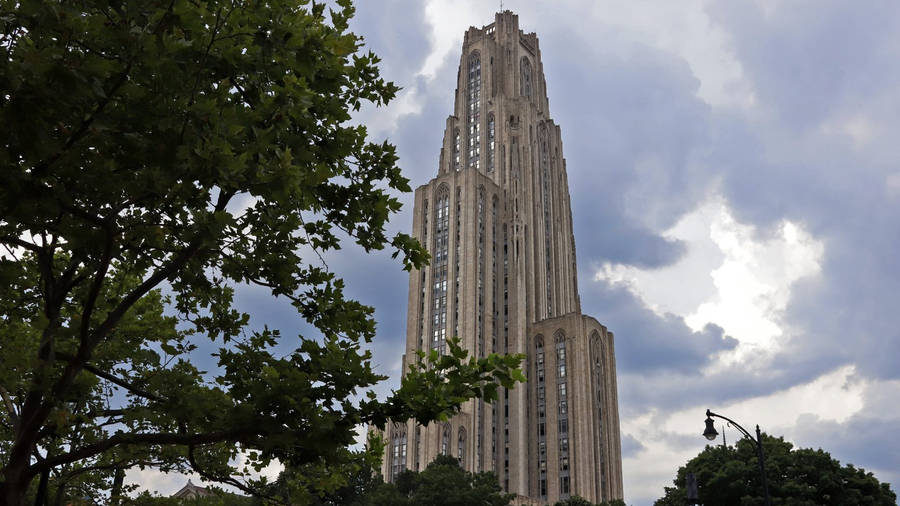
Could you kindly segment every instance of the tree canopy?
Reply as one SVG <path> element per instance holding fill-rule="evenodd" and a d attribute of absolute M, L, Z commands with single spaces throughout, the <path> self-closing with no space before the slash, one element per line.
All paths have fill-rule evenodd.
<path fill-rule="evenodd" d="M 312 1 L 164 0 L 0 0 L 0 413 L 0 503 L 18 506 L 28 494 L 62 503 L 72 490 L 96 498 L 121 495 L 123 470 L 136 466 L 198 473 L 202 478 L 258 495 L 267 488 L 251 474 L 274 460 L 306 470 L 307 488 L 330 490 L 342 486 L 348 473 L 382 450 L 374 443 L 362 457 L 348 450 L 358 425 L 414 417 L 425 422 L 452 414 L 464 398 L 495 398 L 497 386 L 525 379 L 516 368 L 520 357 L 472 358 L 452 342 L 449 355 L 415 359 L 399 390 L 383 402 L 370 389 L 384 378 L 374 372 L 366 345 L 376 334 L 371 308 L 344 296 L 344 282 L 322 259 L 328 252 L 354 243 L 366 252 L 391 247 L 408 270 L 427 262 L 427 252 L 407 234 L 386 235 L 386 221 L 401 208 L 397 193 L 410 191 L 392 145 L 367 141 L 365 127 L 348 122 L 363 102 L 385 104 L 398 90 L 379 76 L 377 56 L 363 51 L 361 38 L 347 29 L 354 10 L 349 0 L 337 0 L 332 10 Z M 255 324 L 233 302 L 236 287 L 255 284 L 292 303 L 298 317 L 314 325 L 317 335 L 282 337 L 279 330 Z M 201 371 L 195 358 L 204 352 L 214 365 Z M 274 347 L 292 342 L 289 353 Z"/>
<path fill-rule="evenodd" d="M 506 506 L 515 495 L 503 493 L 495 474 L 490 472 L 474 473 L 463 470 L 453 456 L 440 455 L 421 472 L 406 470 L 397 475 L 393 483 L 385 483 L 375 467 L 362 466 L 349 476 L 346 484 L 330 492 L 311 497 L 311 506 L 455 506 L 484 505 Z M 296 482 L 296 476 L 304 474 L 302 469 L 286 468 L 270 487 L 272 495 L 276 497 L 298 496 L 292 489 Z"/>
<path fill-rule="evenodd" d="M 610 501 L 605 501 L 598 504 L 593 503 L 579 496 L 573 496 L 564 500 L 558 501 L 553 506 L 626 506 L 626 504 L 623 500 L 617 499 Z"/>
<path fill-rule="evenodd" d="M 858 505 L 896 506 L 896 495 L 887 483 L 881 483 L 871 474 L 850 464 L 843 466 L 825 450 L 795 449 L 790 442 L 763 434 L 766 474 L 773 506 L 854 506 Z M 682 506 L 687 504 L 686 480 L 688 473 L 694 473 L 697 480 L 700 504 L 755 506 L 765 505 L 755 443 L 743 438 L 734 446 L 708 446 L 699 454 L 678 470 L 674 481 L 675 487 L 666 487 L 664 496 L 655 502 L 655 506 Z"/>
<path fill-rule="evenodd" d="M 381 483 L 363 497 L 357 504 L 361 506 L 416 506 L 420 505 L 441 506 L 468 506 L 473 505 L 496 506 L 507 506 L 515 495 L 503 493 L 496 475 L 491 472 L 474 473 L 463 470 L 453 456 L 443 455 L 438 457 L 419 473 L 407 470 L 396 477 L 393 483 Z"/>

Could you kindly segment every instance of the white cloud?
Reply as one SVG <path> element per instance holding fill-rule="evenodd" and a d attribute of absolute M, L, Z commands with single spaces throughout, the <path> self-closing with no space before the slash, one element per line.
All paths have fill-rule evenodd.
<path fill-rule="evenodd" d="M 400 80 L 403 87 L 395 99 L 386 106 L 377 108 L 369 104 L 365 105 L 361 111 L 354 116 L 356 122 L 367 126 L 370 138 L 377 139 L 388 137 L 395 133 L 399 121 L 404 116 L 421 113 L 424 103 L 428 98 L 422 87 L 427 87 L 435 78 L 442 67 L 448 63 L 448 58 L 459 51 L 465 31 L 470 26 L 482 26 L 494 20 L 492 6 L 473 0 L 451 2 L 444 0 L 430 0 L 425 7 L 425 20 L 430 48 L 419 69 L 412 75 Z M 391 79 L 397 80 L 398 76 L 387 76 Z M 451 93 L 452 89 L 445 92 Z"/>
<path fill-rule="evenodd" d="M 885 179 L 885 185 L 887 190 L 889 194 L 896 196 L 900 196 L 900 172 L 893 172 L 895 173 L 888 174 Z"/>
<path fill-rule="evenodd" d="M 449 55 L 459 51 L 466 29 L 471 26 L 481 27 L 492 22 L 494 11 L 499 6 L 493 3 L 476 0 L 432 0 L 427 2 L 425 10 L 425 17 L 430 29 L 431 51 L 420 70 L 419 74 L 428 79 L 433 79 Z"/>
<path fill-rule="evenodd" d="M 153 468 L 140 469 L 138 468 L 132 468 L 126 472 L 125 483 L 135 484 L 139 485 L 139 491 L 146 491 L 163 496 L 170 496 L 179 490 L 186 484 L 189 479 L 194 483 L 202 486 L 205 485 L 196 474 L 169 473 L 165 473 Z"/>
<path fill-rule="evenodd" d="M 378 107 L 373 104 L 365 103 L 353 117 L 354 122 L 366 126 L 369 140 L 377 141 L 387 138 L 394 134 L 401 118 L 411 114 L 419 114 L 423 106 L 423 100 L 420 89 L 416 84 L 403 88 L 394 99 L 386 105 Z"/>
<path fill-rule="evenodd" d="M 707 0 L 694 0 L 678 2 L 660 2 L 652 0 L 629 1 L 627 9 L 618 2 L 607 1 L 595 3 L 593 11 L 596 21 L 607 23 L 624 28 L 634 33 L 634 38 L 657 49 L 675 54 L 686 61 L 700 82 L 697 96 L 711 105 L 749 107 L 755 102 L 752 90 L 743 76 L 743 71 L 740 64 L 728 47 L 727 34 L 712 22 L 706 12 Z"/>
<path fill-rule="evenodd" d="M 520 14 L 521 26 L 527 31 L 547 32 L 549 24 L 565 25 L 567 30 L 579 32 L 585 43 L 597 45 L 627 57 L 636 45 L 648 46 L 683 59 L 701 83 L 696 96 L 713 106 L 749 108 L 756 104 L 756 100 L 751 85 L 745 78 L 742 66 L 731 50 L 727 33 L 711 19 L 706 10 L 712 0 L 686 0 L 678 2 L 661 2 L 657 0 L 633 0 L 626 3 L 613 0 L 589 2 L 570 0 L 561 2 L 533 3 L 515 2 L 508 7 Z M 621 38 L 612 38 L 609 30 L 597 29 L 608 26 L 621 33 Z"/>
<path fill-rule="evenodd" d="M 797 280 L 815 275 L 820 271 L 825 246 L 797 224 L 785 221 L 772 233 L 767 235 L 753 226 L 737 222 L 722 197 L 713 196 L 662 234 L 666 238 L 686 243 L 687 253 L 675 264 L 659 269 L 644 269 L 629 265 L 604 264 L 595 275 L 596 279 L 625 285 L 658 314 L 671 313 L 684 317 L 689 327 L 698 332 L 710 322 L 722 327 L 727 333 L 742 343 L 726 363 L 746 357 L 749 350 L 775 349 L 785 329 L 781 317 L 790 299 L 791 287 Z"/>
<path fill-rule="evenodd" d="M 166 497 L 170 496 L 179 490 L 190 480 L 195 484 L 202 486 L 214 485 L 235 493 L 244 494 L 234 487 L 217 483 L 206 482 L 196 473 L 184 473 L 174 472 L 166 473 L 154 468 L 132 468 L 126 472 L 126 483 L 136 484 L 140 487 L 137 492 L 146 491 Z M 257 472 L 252 468 L 245 455 L 242 451 L 232 463 L 235 467 L 254 479 L 265 477 L 271 482 L 275 481 L 285 467 L 276 459 Z"/>

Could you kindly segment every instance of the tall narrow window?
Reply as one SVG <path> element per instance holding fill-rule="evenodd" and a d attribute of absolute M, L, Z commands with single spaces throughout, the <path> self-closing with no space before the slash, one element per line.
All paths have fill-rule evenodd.
<path fill-rule="evenodd" d="M 494 115 L 490 113 L 488 120 L 488 125 L 487 129 L 488 137 L 488 148 L 487 171 L 490 173 L 494 171 L 495 165 L 495 144 L 496 146 L 495 137 L 495 122 Z"/>
<path fill-rule="evenodd" d="M 556 354 L 558 401 L 558 414 L 557 418 L 559 445 L 559 464 L 560 498 L 565 500 L 569 495 L 569 451 L 568 416 L 567 375 L 566 367 L 567 363 L 566 350 L 566 338 L 563 332 L 559 331 L 555 336 L 556 346 Z"/>
<path fill-rule="evenodd" d="M 458 186 L 456 189 L 455 216 L 455 253 L 454 274 L 455 278 L 454 291 L 454 332 L 453 336 L 457 337 L 461 335 L 460 328 L 459 311 L 460 289 L 460 280 L 461 276 L 460 267 L 461 227 L 462 206 L 461 201 L 461 190 Z"/>
<path fill-rule="evenodd" d="M 503 234 L 503 322 L 503 353 L 508 353 L 508 330 L 509 308 L 508 302 L 509 300 L 509 248 L 508 229 L 506 224 L 503 224 L 502 230 Z"/>
<path fill-rule="evenodd" d="M 391 481 L 401 472 L 406 469 L 407 443 L 407 436 L 406 427 L 395 424 L 392 427 L 391 454 Z"/>
<path fill-rule="evenodd" d="M 431 348 L 438 350 L 442 355 L 446 350 L 447 328 L 447 297 L 449 218 L 449 190 L 443 185 L 439 190 L 436 198 L 433 241 L 434 245 L 433 249 L 434 259 L 432 267 L 432 333 Z"/>
<path fill-rule="evenodd" d="M 595 387 L 596 396 L 595 411 L 596 429 L 598 434 L 607 434 L 603 424 L 605 383 L 603 379 L 605 369 L 604 364 L 604 348 L 601 342 L 600 334 L 595 330 L 591 334 L 590 340 L 593 356 L 590 358 L 594 365 Z M 605 477 L 607 464 L 605 456 L 605 450 L 603 442 L 604 437 L 596 437 L 595 442 L 597 446 L 595 453 L 595 467 L 599 470 L 601 477 Z M 608 497 L 609 492 L 608 487 L 609 484 L 607 480 L 601 478 L 599 485 L 600 487 L 601 497 Z"/>
<path fill-rule="evenodd" d="M 460 135 L 458 127 L 454 132 L 453 158 L 452 162 L 453 166 L 453 170 L 457 171 L 460 170 Z"/>
<path fill-rule="evenodd" d="M 527 57 L 523 56 L 520 61 L 520 95 L 530 97 L 532 94 L 532 70 L 530 61 Z"/>
<path fill-rule="evenodd" d="M 484 321 L 485 283 L 485 258 L 484 254 L 485 250 L 485 190 L 482 185 L 478 190 L 477 201 L 477 272 L 477 301 L 478 307 L 477 320 L 478 356 L 485 357 Z"/>
<path fill-rule="evenodd" d="M 469 54 L 468 65 L 467 120 L 468 140 L 468 166 L 476 169 L 480 169 L 480 118 L 481 78 L 481 65 L 480 54 L 477 50 Z"/>
<path fill-rule="evenodd" d="M 541 193 L 542 197 L 544 229 L 545 285 L 546 317 L 554 317 L 553 302 L 552 265 L 551 261 L 552 255 L 551 226 L 551 202 L 550 181 L 548 139 L 548 133 L 545 123 L 539 127 L 540 163 L 542 175 Z"/>
<path fill-rule="evenodd" d="M 491 352 L 495 354 L 498 350 L 499 320 L 499 311 L 498 300 L 500 295 L 499 290 L 498 257 L 499 253 L 498 248 L 498 206 L 499 202 L 496 194 L 492 200 L 491 235 L 492 250 L 491 260 L 492 264 L 491 269 L 491 278 L 492 284 L 491 291 L 492 306 L 491 310 L 492 318 L 492 331 Z"/>
<path fill-rule="evenodd" d="M 420 293 L 419 316 L 419 349 L 423 351 L 427 350 L 425 327 L 425 323 L 427 316 L 425 310 L 426 288 L 426 272 L 423 267 L 420 271 Z M 429 228 L 429 203 L 428 199 L 424 199 L 423 214 L 422 239 L 422 244 L 428 246 Z"/>
<path fill-rule="evenodd" d="M 535 362 L 537 410 L 537 433 L 538 445 L 539 481 L 540 499 L 546 499 L 547 493 L 547 468 L 546 435 L 545 377 L 544 368 L 544 348 L 542 336 L 537 336 L 535 340 Z"/>

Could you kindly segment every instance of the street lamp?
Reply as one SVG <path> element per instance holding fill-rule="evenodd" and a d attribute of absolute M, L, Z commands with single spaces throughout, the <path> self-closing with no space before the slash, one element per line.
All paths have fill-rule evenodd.
<path fill-rule="evenodd" d="M 756 426 L 756 439 L 750 433 L 737 423 L 727 417 L 714 413 L 707 409 L 706 414 L 707 417 L 705 421 L 706 426 L 703 435 L 709 441 L 715 440 L 718 434 L 714 426 L 713 417 L 721 418 L 735 427 L 746 437 L 755 443 L 763 487 L 766 506 L 771 506 L 769 492 L 764 464 L 764 455 L 759 425 Z"/>

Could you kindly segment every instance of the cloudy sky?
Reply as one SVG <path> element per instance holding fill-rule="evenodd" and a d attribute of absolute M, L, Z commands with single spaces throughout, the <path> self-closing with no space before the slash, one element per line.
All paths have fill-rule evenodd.
<path fill-rule="evenodd" d="M 547 1 L 505 0 L 504 7 L 519 13 L 521 27 L 539 36 L 553 119 L 561 126 L 572 196 L 583 310 L 615 331 L 626 500 L 632 506 L 649 506 L 670 485 L 678 466 L 702 450 L 703 415 L 707 407 L 804 447 L 823 448 L 838 459 L 870 470 L 881 480 L 900 486 L 900 261 L 900 54 L 900 4 L 891 0 L 760 0 L 743 2 L 618 0 Z M 477 0 L 362 0 L 353 27 L 382 59 L 382 74 L 405 89 L 388 108 L 363 111 L 359 118 L 377 141 L 386 138 L 397 145 L 404 171 L 415 187 L 435 176 L 444 122 L 451 109 L 461 41 L 466 27 L 490 24 L 500 2 Z M 405 337 L 407 276 L 388 254 L 367 256 L 349 249 L 328 262 L 346 277 L 350 294 L 375 307 L 378 326 L 375 355 L 381 371 L 392 376 L 384 390 L 399 383 L 399 348 Z M 243 290 L 238 301 L 254 318 L 290 333 L 291 307 L 272 304 L 264 293 Z M 141 481 L 164 493 L 183 484 L 147 475 Z M 395 230 L 410 230 L 411 197 L 405 210 L 391 223 Z M 730 442 L 739 437 L 735 429 L 725 429 Z"/>

